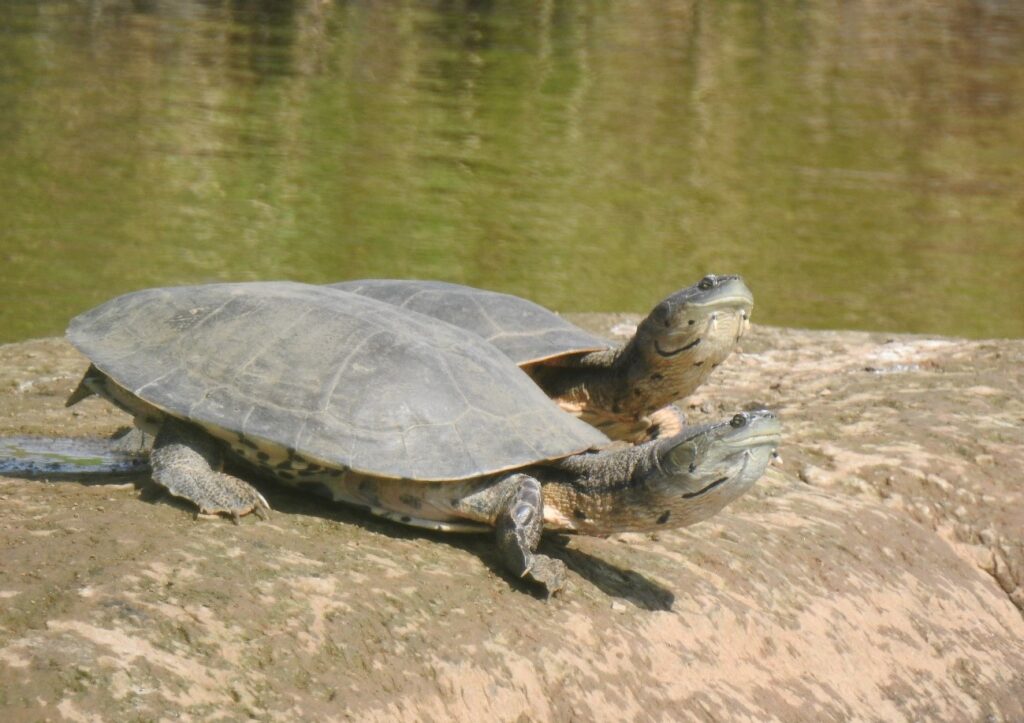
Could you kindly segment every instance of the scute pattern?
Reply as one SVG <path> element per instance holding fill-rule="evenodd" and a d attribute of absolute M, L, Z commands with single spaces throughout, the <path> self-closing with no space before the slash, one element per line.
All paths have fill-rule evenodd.
<path fill-rule="evenodd" d="M 372 279 L 335 283 L 328 287 L 375 299 L 438 319 L 470 331 L 490 342 L 516 363 L 522 365 L 559 357 L 604 349 L 610 346 L 607 342 L 576 327 L 544 307 L 522 298 L 497 292 L 438 281 Z"/>
<path fill-rule="evenodd" d="M 173 416 L 236 432 L 248 439 L 301 451 L 306 459 L 386 477 L 425 480 L 461 479 L 506 470 L 608 444 L 603 434 L 561 412 L 514 364 L 472 333 L 362 296 L 287 281 L 143 290 L 120 297 L 75 318 L 67 332 L 70 340 L 115 382 Z"/>

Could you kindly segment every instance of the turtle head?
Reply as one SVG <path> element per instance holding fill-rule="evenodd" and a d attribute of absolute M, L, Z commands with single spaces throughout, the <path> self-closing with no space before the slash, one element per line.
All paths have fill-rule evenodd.
<path fill-rule="evenodd" d="M 741 277 L 733 275 L 725 276 L 707 275 L 697 283 L 673 294 L 659 303 L 638 326 L 636 338 L 645 356 L 657 360 L 670 360 L 681 357 L 707 356 L 706 348 L 710 346 L 731 348 L 749 326 L 749 319 L 753 306 L 753 296 Z"/>
<path fill-rule="evenodd" d="M 781 427 L 776 415 L 768 409 L 736 413 L 727 421 L 687 429 L 674 436 L 657 442 L 655 450 L 656 461 L 644 482 L 648 492 L 656 502 L 651 505 L 657 516 L 653 523 L 675 527 L 689 525 L 710 517 L 748 490 L 763 473 L 776 452 L 781 439 Z"/>
<path fill-rule="evenodd" d="M 551 524 L 586 534 L 605 534 L 628 531 L 645 531 L 686 526 L 709 518 L 747 491 L 761 476 L 776 453 L 782 435 L 778 417 L 769 410 L 739 412 L 726 421 L 684 429 L 672 436 L 625 448 L 576 455 L 559 463 L 561 477 L 546 480 L 544 490 L 545 506 L 560 512 L 551 516 Z"/>
<path fill-rule="evenodd" d="M 633 395 L 632 404 L 641 407 L 640 412 L 659 408 L 694 391 L 732 351 L 738 341 L 748 329 L 753 305 L 753 296 L 741 277 L 708 275 L 695 284 L 673 294 L 660 302 L 638 326 L 635 337 L 624 349 L 619 361 L 622 366 L 626 383 L 623 388 Z"/>

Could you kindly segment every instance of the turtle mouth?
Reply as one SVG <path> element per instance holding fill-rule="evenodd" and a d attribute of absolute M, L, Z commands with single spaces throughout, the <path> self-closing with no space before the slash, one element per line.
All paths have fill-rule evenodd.
<path fill-rule="evenodd" d="M 754 457 L 755 447 L 751 446 L 739 452 L 741 458 L 737 467 L 732 472 L 724 473 L 709 484 L 698 490 L 680 495 L 684 499 L 691 499 L 703 496 L 715 489 L 724 485 L 735 479 L 740 478 L 746 473 L 747 469 Z M 722 464 L 723 468 L 730 466 Z M 761 435 L 766 437 L 769 435 Z"/>
<path fill-rule="evenodd" d="M 698 337 L 698 338 L 676 349 L 672 349 L 666 350 L 662 348 L 659 340 L 655 340 L 654 348 L 657 353 L 664 358 L 668 358 L 676 356 L 695 347 L 701 343 L 702 338 Z"/>
<path fill-rule="evenodd" d="M 753 305 L 753 299 L 750 294 L 740 293 L 733 293 L 713 298 L 703 302 L 696 302 L 692 301 L 687 304 L 689 308 L 704 310 L 714 310 L 723 307 L 734 308 L 745 307 L 748 312 Z"/>
<path fill-rule="evenodd" d="M 765 428 L 760 430 L 750 431 L 732 440 L 723 440 L 723 443 L 735 449 L 739 449 L 749 452 L 756 448 L 766 446 L 777 446 L 780 441 L 780 431 L 777 424 L 770 425 L 764 424 Z"/>
<path fill-rule="evenodd" d="M 686 325 L 674 330 L 666 330 L 665 339 L 655 339 L 654 348 L 657 354 L 664 358 L 670 358 L 696 348 L 709 334 L 714 344 L 731 329 L 735 332 L 737 340 L 746 331 L 752 305 L 751 299 L 743 295 L 730 295 L 699 304 L 688 304 L 674 313 L 674 317 L 686 319 L 689 315 Z M 679 340 L 679 346 L 670 346 L 674 340 Z M 719 324 L 726 324 L 723 328 L 719 329 Z"/>
<path fill-rule="evenodd" d="M 717 479 L 699 490 L 693 492 L 685 493 L 680 496 L 684 499 L 691 499 L 705 495 L 712 490 L 728 482 L 734 475 L 728 475 Z M 746 466 L 744 462 L 744 467 Z"/>
<path fill-rule="evenodd" d="M 758 421 L 735 431 L 734 435 L 727 435 L 719 439 L 718 443 L 722 446 L 718 457 L 719 463 L 726 467 L 737 463 L 739 468 L 735 474 L 741 474 L 755 456 L 766 451 L 770 454 L 776 451 L 781 441 L 781 427 L 775 419 Z"/>

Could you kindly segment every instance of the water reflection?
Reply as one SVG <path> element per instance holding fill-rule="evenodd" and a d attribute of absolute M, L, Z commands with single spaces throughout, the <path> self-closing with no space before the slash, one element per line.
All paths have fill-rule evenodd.
<path fill-rule="evenodd" d="M 1000 2 L 623 2 L 335 3 L 318 0 L 125 1 L 7 0 L 0 7 L 0 306 L 0 341 L 60 332 L 68 316 L 119 291 L 151 285 L 227 279 L 290 278 L 319 282 L 367 276 L 436 277 L 508 290 L 563 310 L 642 309 L 708 271 L 743 273 L 758 296 L 758 322 L 1024 337 L 1024 287 L 1024 155 L 1024 5 Z"/>

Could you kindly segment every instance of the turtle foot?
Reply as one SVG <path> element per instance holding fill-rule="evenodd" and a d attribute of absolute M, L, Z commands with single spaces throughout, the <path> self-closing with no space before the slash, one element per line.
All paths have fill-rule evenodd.
<path fill-rule="evenodd" d="M 652 412 L 649 416 L 651 427 L 642 441 L 672 437 L 684 429 L 686 425 L 686 418 L 684 412 L 674 403 Z"/>
<path fill-rule="evenodd" d="M 197 494 L 195 498 L 189 497 L 198 507 L 200 512 L 207 514 L 222 514 L 228 516 L 237 524 L 242 516 L 252 513 L 265 520 L 270 517 L 270 507 L 264 497 L 248 483 L 230 475 L 222 473 L 214 473 L 211 485 L 203 485 L 202 491 Z"/>
<path fill-rule="evenodd" d="M 167 422 L 158 434 L 150 458 L 153 480 L 173 495 L 188 500 L 196 505 L 200 513 L 228 515 L 236 524 L 243 515 L 253 513 L 264 519 L 269 517 L 270 508 L 264 497 L 248 483 L 234 476 L 218 471 L 221 463 L 220 452 L 214 440 L 199 431 L 175 422 Z"/>
<path fill-rule="evenodd" d="M 507 568 L 524 579 L 543 585 L 549 598 L 564 588 L 566 577 L 565 565 L 561 561 L 535 553 L 542 533 L 543 521 L 543 496 L 540 482 L 526 474 L 513 474 L 502 483 L 507 489 L 496 523 L 497 542 Z"/>
<path fill-rule="evenodd" d="M 544 586 L 549 598 L 555 595 L 564 589 L 566 584 L 566 570 L 565 565 L 562 561 L 543 555 L 534 555 L 531 567 L 524 575 L 524 577 Z"/>

